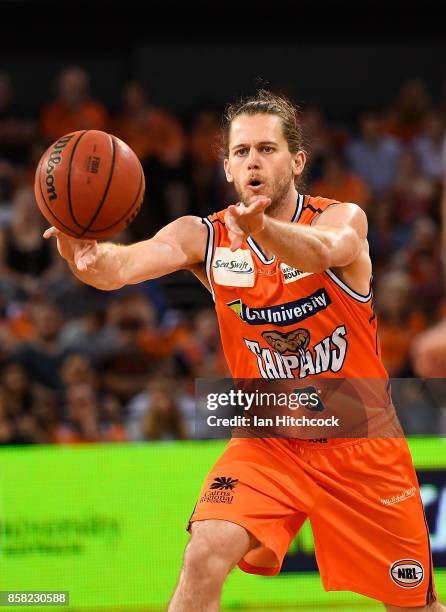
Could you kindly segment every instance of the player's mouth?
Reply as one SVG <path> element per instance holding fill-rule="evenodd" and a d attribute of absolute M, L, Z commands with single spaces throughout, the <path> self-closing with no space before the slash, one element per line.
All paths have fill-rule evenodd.
<path fill-rule="evenodd" d="M 247 187 L 252 193 L 257 193 L 262 190 L 262 188 L 266 185 L 261 180 L 257 179 L 252 179 L 247 183 Z"/>

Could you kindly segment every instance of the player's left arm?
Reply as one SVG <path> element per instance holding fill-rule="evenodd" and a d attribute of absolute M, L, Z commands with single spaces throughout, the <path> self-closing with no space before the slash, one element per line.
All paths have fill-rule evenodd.
<path fill-rule="evenodd" d="M 224 221 L 229 221 L 229 227 L 233 226 L 234 245 L 241 238 L 237 233 L 237 229 L 255 237 L 265 249 L 275 254 L 280 260 L 297 269 L 308 272 L 321 272 L 330 268 L 344 268 L 355 262 L 363 252 L 368 252 L 367 239 L 367 219 L 363 210 L 355 204 L 349 203 L 334 204 L 329 207 L 316 218 L 313 224 L 309 226 L 276 220 L 265 215 L 259 202 L 256 202 L 257 206 L 250 216 L 250 209 L 254 204 L 246 207 L 238 219 L 231 219 L 229 214 Z"/>

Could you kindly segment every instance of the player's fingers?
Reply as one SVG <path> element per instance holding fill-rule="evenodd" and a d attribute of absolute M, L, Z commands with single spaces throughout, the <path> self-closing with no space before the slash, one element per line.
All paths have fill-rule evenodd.
<path fill-rule="evenodd" d="M 236 219 L 229 213 L 228 212 L 225 216 L 225 223 L 230 231 L 243 235 L 243 231 L 239 226 Z"/>
<path fill-rule="evenodd" d="M 231 250 L 234 251 L 238 249 L 242 245 L 244 238 L 244 234 L 239 232 L 229 231 L 228 236 L 230 240 L 231 246 Z"/>
<path fill-rule="evenodd" d="M 240 216 L 240 215 L 242 212 L 242 207 L 234 205 L 230 205 L 228 208 L 228 212 L 234 216 L 235 217 Z"/>
<path fill-rule="evenodd" d="M 86 271 L 87 269 L 87 265 L 83 258 L 78 258 L 75 258 L 75 264 L 76 266 L 79 271 Z"/>
<path fill-rule="evenodd" d="M 241 237 L 237 235 L 235 235 L 231 241 L 230 248 L 231 252 L 233 252 L 240 248 L 242 244 L 242 240 L 243 241 Z"/>
<path fill-rule="evenodd" d="M 265 210 L 267 207 L 271 202 L 270 198 L 263 197 L 250 204 L 251 205 L 247 208 L 247 212 L 253 213 L 257 213 Z"/>
<path fill-rule="evenodd" d="M 42 236 L 46 239 L 52 238 L 50 237 L 55 236 L 56 236 L 60 233 L 58 229 L 55 227 L 53 226 L 47 229 L 46 229 Z"/>

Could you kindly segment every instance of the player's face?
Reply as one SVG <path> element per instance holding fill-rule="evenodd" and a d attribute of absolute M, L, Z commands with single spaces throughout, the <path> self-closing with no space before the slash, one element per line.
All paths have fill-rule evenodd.
<path fill-rule="evenodd" d="M 260 196 L 265 196 L 271 198 L 271 209 L 280 206 L 295 189 L 294 184 L 295 176 L 300 175 L 303 169 L 305 161 L 305 156 L 303 152 L 293 154 L 289 151 L 287 142 L 283 134 L 280 118 L 276 115 L 264 114 L 241 115 L 232 122 L 229 137 L 229 155 L 224 164 L 227 180 L 234 183 L 235 189 L 241 201 L 248 204 Z"/>

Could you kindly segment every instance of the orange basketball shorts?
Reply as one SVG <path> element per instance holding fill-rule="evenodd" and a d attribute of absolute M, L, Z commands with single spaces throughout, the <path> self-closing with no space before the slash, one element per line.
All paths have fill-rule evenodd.
<path fill-rule="evenodd" d="M 195 521 L 210 519 L 226 520 L 242 526 L 258 540 L 259 545 L 240 560 L 239 567 L 245 572 L 272 576 L 279 572 L 286 552 L 307 517 L 311 522 L 315 543 L 315 554 L 325 591 L 352 591 L 396 606 L 409 607 L 423 606 L 436 598 L 433 579 L 429 537 L 416 475 L 406 441 L 402 438 L 331 440 L 324 442 L 282 439 L 238 438 L 231 441 L 206 478 L 188 527 Z"/>

